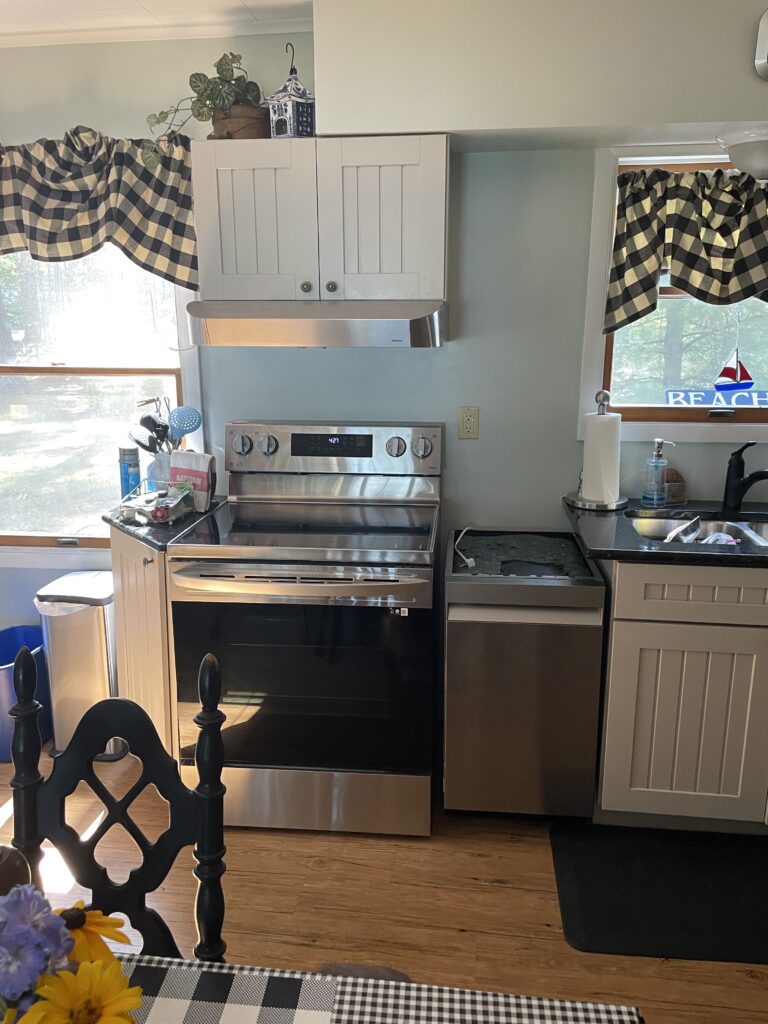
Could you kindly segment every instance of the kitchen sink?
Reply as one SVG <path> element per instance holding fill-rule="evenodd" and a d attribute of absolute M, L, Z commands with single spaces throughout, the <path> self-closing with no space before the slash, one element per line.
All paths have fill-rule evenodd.
<path fill-rule="evenodd" d="M 665 541 L 671 532 L 686 523 L 698 519 L 698 534 L 690 540 L 674 540 L 669 543 L 703 543 L 712 535 L 718 533 L 724 534 L 734 539 L 738 544 L 745 542 L 758 547 L 768 546 L 768 517 L 757 517 L 750 515 L 749 521 L 745 520 L 731 521 L 718 518 L 716 512 L 706 512 L 698 513 L 691 511 L 670 516 L 668 510 L 659 511 L 632 510 L 625 512 L 625 516 L 639 535 L 648 540 Z"/>

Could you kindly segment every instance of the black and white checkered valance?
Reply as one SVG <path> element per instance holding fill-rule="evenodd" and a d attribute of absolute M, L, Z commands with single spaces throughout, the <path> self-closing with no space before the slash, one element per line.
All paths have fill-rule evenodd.
<path fill-rule="evenodd" d="M 28 145 L 0 147 L 0 255 L 27 249 L 35 260 L 48 261 L 74 260 L 100 248 L 107 241 L 117 245 L 129 258 L 147 270 L 180 285 L 197 289 L 196 241 L 193 225 L 189 138 L 177 136 L 161 149 L 161 161 L 153 172 L 144 167 L 140 157 L 141 140 L 114 139 L 84 127 L 76 127 L 59 140 L 44 139 Z"/>
<path fill-rule="evenodd" d="M 603 333 L 614 331 L 655 310 L 662 267 L 669 273 L 671 285 L 706 303 L 721 305 L 732 304 L 753 296 L 768 301 L 768 199 L 765 188 L 747 174 L 720 170 L 673 172 L 656 169 L 619 174 L 617 220 Z"/>

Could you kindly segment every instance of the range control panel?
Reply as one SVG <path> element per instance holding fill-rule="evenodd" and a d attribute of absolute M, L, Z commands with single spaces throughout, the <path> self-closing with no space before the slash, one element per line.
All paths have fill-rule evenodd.
<path fill-rule="evenodd" d="M 443 428 L 441 424 L 345 424 L 341 425 L 291 424 L 268 422 L 236 421 L 227 424 L 225 430 L 226 469 L 231 472 L 312 473 L 338 473 L 437 476 L 441 473 L 442 440 Z"/>

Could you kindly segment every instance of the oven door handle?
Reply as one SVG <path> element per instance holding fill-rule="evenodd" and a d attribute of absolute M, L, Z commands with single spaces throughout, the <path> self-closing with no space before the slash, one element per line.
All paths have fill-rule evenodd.
<path fill-rule="evenodd" d="M 179 589 L 234 597 L 241 596 L 256 597 L 260 596 L 287 597 L 299 599 L 333 598 L 378 597 L 408 598 L 417 596 L 420 592 L 429 590 L 430 585 L 427 580 L 419 578 L 399 578 L 395 580 L 368 580 L 352 583 L 346 582 L 332 583 L 321 581 L 314 583 L 309 580 L 299 582 L 268 580 L 253 581 L 234 578 L 220 578 L 203 575 L 187 575 L 183 571 L 170 573 L 174 586 Z"/>

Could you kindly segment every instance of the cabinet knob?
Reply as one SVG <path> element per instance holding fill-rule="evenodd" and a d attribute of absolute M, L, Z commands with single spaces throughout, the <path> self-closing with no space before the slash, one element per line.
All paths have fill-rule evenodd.
<path fill-rule="evenodd" d="M 142 560 L 142 564 L 145 568 L 152 564 L 153 564 L 154 560 L 153 558 L 147 557 L 143 557 Z"/>
<path fill-rule="evenodd" d="M 338 286 L 335 281 L 328 281 L 326 284 L 326 290 L 332 293 L 336 291 Z"/>
<path fill-rule="evenodd" d="M 312 291 L 312 283 L 309 281 L 303 281 L 300 285 L 301 292 L 308 293 Z"/>

